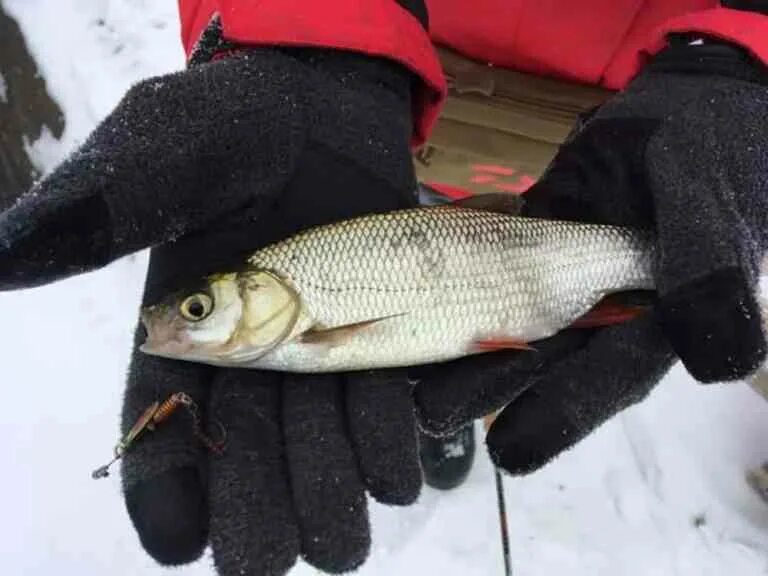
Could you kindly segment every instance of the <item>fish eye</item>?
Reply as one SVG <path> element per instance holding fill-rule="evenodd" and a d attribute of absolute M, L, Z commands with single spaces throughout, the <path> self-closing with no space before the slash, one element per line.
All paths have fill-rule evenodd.
<path fill-rule="evenodd" d="M 202 320 L 209 316 L 213 309 L 213 301 L 211 297 L 203 293 L 198 293 L 187 297 L 181 304 L 179 309 L 182 316 L 187 320 L 193 322 L 197 322 Z"/>

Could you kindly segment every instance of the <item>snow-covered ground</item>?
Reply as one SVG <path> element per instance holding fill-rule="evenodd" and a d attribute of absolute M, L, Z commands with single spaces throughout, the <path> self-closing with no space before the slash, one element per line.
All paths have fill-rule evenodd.
<path fill-rule="evenodd" d="M 743 472 L 768 457 L 768 404 L 745 385 L 699 387 L 678 367 L 645 403 L 624 413 L 543 471 L 524 479 L 505 479 L 514 570 L 518 576 L 567 575 L 571 576 L 768 575 L 768 507 L 746 487 Z M 164 575 L 172 572 L 155 565 L 141 550 L 123 507 L 117 477 L 94 483 L 89 473 L 109 455 L 117 433 L 122 385 L 146 262 L 145 253 L 118 262 L 101 271 L 39 289 L 0 295 L 2 375 L 0 379 L 0 572 L 9 575 Z M 44 138 L 33 146 L 41 166 L 48 168 L 81 141 L 135 80 L 183 67 L 175 0 L 0 0 L 8 11 L 17 17 L 53 93 L 65 112 L 68 126 L 61 141 Z M 502 574 L 493 474 L 483 451 L 467 484 L 450 494 L 426 489 L 419 503 L 403 511 L 373 505 L 374 550 L 361 575 L 406 574 L 489 575 Z M 212 574 L 209 558 L 177 574 Z M 315 572 L 302 564 L 293 573 L 306 576 Z"/>

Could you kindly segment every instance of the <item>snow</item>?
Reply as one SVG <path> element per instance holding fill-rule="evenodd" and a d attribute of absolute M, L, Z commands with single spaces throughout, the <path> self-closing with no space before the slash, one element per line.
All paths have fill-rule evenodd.
<path fill-rule="evenodd" d="M 44 125 L 41 129 L 41 135 L 35 140 L 30 142 L 26 135 L 23 137 L 25 150 L 33 165 L 39 172 L 44 173 L 49 168 L 57 163 L 62 153 L 62 147 L 61 142 L 53 135 L 48 127 Z"/>
<path fill-rule="evenodd" d="M 743 472 L 768 458 L 768 405 L 747 385 L 699 386 L 678 365 L 646 402 L 623 413 L 539 473 L 520 479 L 505 478 L 513 568 L 517 575 L 621 576 L 720 575 L 768 575 L 768 507 L 749 490 Z M 145 252 L 116 262 L 104 270 L 32 290 L 0 295 L 0 315 L 6 328 L 0 337 L 4 372 L 0 385 L 0 510 L 0 551 L 5 575 L 164 575 L 172 572 L 156 565 L 142 550 L 125 512 L 116 475 L 94 483 L 89 473 L 109 457 L 118 429 L 121 394 L 146 261 Z M 66 113 L 67 127 L 60 142 L 49 136 L 30 145 L 37 162 L 49 169 L 78 144 L 136 80 L 182 68 L 175 0 L 3 0 L 5 8 L 17 17 L 53 94 Z M 502 574 L 493 472 L 482 449 L 467 484 L 449 494 L 426 489 L 417 505 L 403 510 L 372 505 L 374 550 L 361 575 L 417 574 L 474 575 Z M 212 575 L 210 557 L 181 572 L 193 575 Z M 316 574 L 307 565 L 298 565 L 293 576 Z"/>

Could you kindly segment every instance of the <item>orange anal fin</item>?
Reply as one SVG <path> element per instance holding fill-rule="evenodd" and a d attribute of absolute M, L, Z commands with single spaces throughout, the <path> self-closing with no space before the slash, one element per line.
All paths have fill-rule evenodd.
<path fill-rule="evenodd" d="M 526 342 L 518 339 L 510 338 L 505 338 L 499 337 L 479 340 L 475 341 L 473 347 L 475 351 L 482 352 L 488 352 L 502 350 L 516 350 L 535 351 L 536 349 L 531 346 Z"/>
<path fill-rule="evenodd" d="M 607 301 L 599 303 L 584 315 L 574 321 L 570 326 L 576 328 L 592 328 L 620 324 L 634 319 L 640 316 L 649 310 L 649 306 L 623 304 Z"/>

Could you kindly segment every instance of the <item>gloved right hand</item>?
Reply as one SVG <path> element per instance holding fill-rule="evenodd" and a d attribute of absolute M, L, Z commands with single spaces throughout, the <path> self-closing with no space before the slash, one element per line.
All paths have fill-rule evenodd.
<path fill-rule="evenodd" d="M 146 304 L 232 264 L 242 264 L 246 254 L 306 227 L 359 215 L 414 206 L 416 186 L 410 152 L 412 75 L 396 63 L 360 55 L 332 51 L 266 48 L 246 51 L 169 76 L 147 80 L 136 86 L 72 156 L 0 218 L 0 290 L 30 287 L 101 267 L 121 256 L 152 245 L 144 297 Z M 365 491 L 383 503 L 404 505 L 416 500 L 421 486 L 411 388 L 403 370 L 340 375 L 299 375 L 223 369 L 147 356 L 134 349 L 123 410 L 124 434 L 148 405 L 184 391 L 198 406 L 204 433 L 219 436 L 219 421 L 227 432 L 224 455 L 210 455 L 196 436 L 189 415 L 178 412 L 125 454 L 122 469 L 126 506 L 146 550 L 164 565 L 194 561 L 210 543 L 216 567 L 223 576 L 238 574 L 278 575 L 286 572 L 299 557 L 327 572 L 349 571 L 364 562 L 371 544 Z"/>
<path fill-rule="evenodd" d="M 768 137 L 768 68 L 738 48 L 709 38 L 702 45 L 681 37 L 659 54 L 625 90 L 611 98 L 583 123 L 563 145 L 545 174 L 525 195 L 524 216 L 623 225 L 652 231 L 657 241 L 656 283 L 658 302 L 652 312 L 625 324 L 594 330 L 572 329 L 534 345 L 536 352 L 495 353 L 470 357 L 425 370 L 415 393 L 423 427 L 435 434 L 445 433 L 490 412 L 501 410 L 486 439 L 491 455 L 499 466 L 517 475 L 532 472 L 584 438 L 604 422 L 645 397 L 679 357 L 692 377 L 704 383 L 739 380 L 753 373 L 765 359 L 766 343 L 756 294 L 760 263 L 768 248 Z"/>

